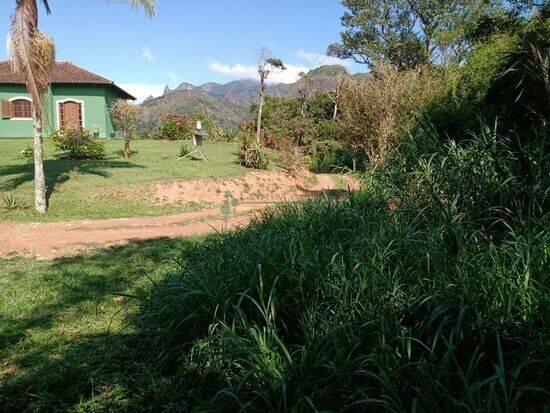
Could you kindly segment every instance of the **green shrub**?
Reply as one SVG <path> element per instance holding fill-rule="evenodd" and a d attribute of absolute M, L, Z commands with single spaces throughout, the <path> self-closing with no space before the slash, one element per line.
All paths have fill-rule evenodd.
<path fill-rule="evenodd" d="M 27 202 L 15 196 L 9 192 L 4 192 L 0 198 L 1 204 L 2 209 L 9 210 L 7 211 L 20 210 L 27 209 L 29 206 Z"/>
<path fill-rule="evenodd" d="M 33 159 L 34 157 L 34 149 L 32 146 L 28 146 L 23 150 L 21 151 L 21 155 L 25 158 L 29 159 Z"/>
<path fill-rule="evenodd" d="M 245 132 L 242 132 L 239 137 L 240 144 L 239 155 L 239 163 L 246 168 L 266 170 L 269 166 L 269 155 L 257 144 L 253 135 Z"/>
<path fill-rule="evenodd" d="M 105 146 L 103 142 L 97 139 L 94 139 L 90 131 L 84 130 L 59 130 L 50 135 L 52 142 L 56 149 L 61 152 L 61 157 L 68 159 L 101 159 L 105 157 Z"/>
<path fill-rule="evenodd" d="M 312 172 L 323 173 L 331 173 L 344 170 L 353 170 L 355 165 L 355 170 L 364 171 L 366 164 L 366 158 L 365 154 L 357 154 L 355 157 L 345 145 L 343 142 L 334 140 L 325 140 L 321 141 L 315 141 L 311 143 L 308 149 L 309 153 L 309 168 Z"/>
<path fill-rule="evenodd" d="M 180 127 L 176 121 L 172 119 L 167 120 L 162 122 L 159 126 L 155 132 L 155 138 L 159 140 L 166 140 L 170 141 L 179 140 L 189 139 L 190 136 L 186 136 L 187 129 Z"/>

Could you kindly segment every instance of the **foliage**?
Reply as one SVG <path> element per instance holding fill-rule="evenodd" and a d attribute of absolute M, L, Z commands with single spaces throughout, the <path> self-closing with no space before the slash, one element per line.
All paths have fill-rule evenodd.
<path fill-rule="evenodd" d="M 345 145 L 344 141 L 334 140 L 320 140 L 311 142 L 308 148 L 309 160 L 309 170 L 318 173 L 331 173 L 340 172 L 343 170 L 364 170 L 366 163 L 364 155 L 359 153 L 355 156 Z"/>
<path fill-rule="evenodd" d="M 59 130 L 51 134 L 50 137 L 56 150 L 61 152 L 61 157 L 67 159 L 83 160 L 84 159 L 102 159 L 105 155 L 105 146 L 103 142 L 97 139 L 94 139 L 90 131 L 84 130 Z"/>
<path fill-rule="evenodd" d="M 398 71 L 387 65 L 377 65 L 373 75 L 362 79 L 347 79 L 343 84 L 339 100 L 340 113 L 339 121 L 342 131 L 342 136 L 352 153 L 362 153 L 367 156 L 369 162 L 375 164 L 383 162 L 391 148 L 399 143 L 401 136 L 415 124 L 414 120 L 418 118 L 425 108 L 439 96 L 447 81 L 443 71 L 423 67 L 404 71 Z"/>
<path fill-rule="evenodd" d="M 400 70 L 409 69 L 432 62 L 461 62 L 468 45 L 465 33 L 468 27 L 485 12 L 486 2 L 479 0 L 450 0 L 444 1 L 412 0 L 367 1 L 359 0 L 344 0 L 343 4 L 347 11 L 341 19 L 345 30 L 342 34 L 341 43 L 330 45 L 328 53 L 341 58 L 352 58 L 357 62 L 366 64 L 372 67 L 376 62 L 385 62 Z"/>
<path fill-rule="evenodd" d="M 522 129 L 530 127 L 534 123 L 547 125 L 550 120 L 550 6 L 548 3 L 545 8 L 525 25 L 520 32 L 520 40 L 516 48 L 508 51 L 503 60 L 504 66 L 503 73 L 493 84 L 490 93 L 489 99 L 505 117 L 510 126 Z"/>
<path fill-rule="evenodd" d="M 29 206 L 27 202 L 19 198 L 10 192 L 3 192 L 0 198 L 2 209 L 10 211 L 27 209 Z"/>
<path fill-rule="evenodd" d="M 23 150 L 21 151 L 21 155 L 25 158 L 29 159 L 33 159 L 34 157 L 34 149 L 32 146 L 28 146 Z"/>
<path fill-rule="evenodd" d="M 311 120 L 301 115 L 301 105 L 298 99 L 294 98 L 274 97 L 268 96 L 265 101 L 265 105 L 263 111 L 263 126 L 265 135 L 264 139 L 268 146 L 276 148 L 285 142 L 289 140 L 295 145 L 299 146 L 304 143 L 311 126 Z M 254 105 L 252 111 L 257 111 Z"/>
<path fill-rule="evenodd" d="M 496 79 L 504 69 L 504 57 L 507 52 L 514 49 L 517 43 L 517 35 L 507 33 L 494 35 L 478 45 L 467 55 L 464 66 L 458 71 L 451 71 L 446 75 L 448 79 L 446 88 L 442 89 L 440 95 L 424 108 L 424 115 L 438 130 L 441 134 L 451 136 L 456 139 L 465 138 L 472 129 L 476 127 L 481 117 L 491 118 L 497 113 L 487 102 L 487 98 Z"/>
<path fill-rule="evenodd" d="M 239 164 L 247 168 L 256 169 L 268 169 L 269 165 L 269 156 L 257 143 L 252 135 L 245 132 L 241 132 L 238 139 L 239 141 Z"/>
<path fill-rule="evenodd" d="M 186 115 L 179 113 L 165 113 L 162 117 L 155 134 L 156 139 L 169 141 L 189 139 L 191 138 L 194 130 L 194 126 L 192 126 L 193 120 Z"/>
<path fill-rule="evenodd" d="M 143 303 L 144 312 L 140 326 L 149 332 L 152 348 L 157 348 L 160 361 L 191 409 L 219 411 L 245 410 L 254 411 L 340 411 L 352 409 L 371 411 L 464 411 L 490 412 L 497 410 L 544 411 L 548 399 L 547 386 L 550 380 L 546 333 L 550 319 L 548 230 L 550 216 L 541 203 L 548 194 L 548 179 L 541 194 L 527 197 L 523 208 L 513 204 L 525 176 L 516 168 L 522 161 L 503 144 L 508 140 L 489 128 L 474 136 L 465 148 L 445 142 L 430 129 L 420 129 L 390 155 L 385 165 L 372 170 L 366 190 L 343 201 L 316 201 L 301 205 L 287 205 L 271 210 L 245 230 L 215 236 L 200 242 L 180 255 L 181 272 L 156 285 Z M 543 166 L 534 161 L 534 169 Z"/>
<path fill-rule="evenodd" d="M 117 100 L 117 102 L 110 108 L 112 119 L 116 129 L 122 133 L 124 137 L 124 147 L 123 154 L 125 158 L 129 158 L 131 154 L 130 147 L 130 141 L 137 138 L 137 131 L 140 124 L 141 111 L 139 107 L 124 100 Z"/>

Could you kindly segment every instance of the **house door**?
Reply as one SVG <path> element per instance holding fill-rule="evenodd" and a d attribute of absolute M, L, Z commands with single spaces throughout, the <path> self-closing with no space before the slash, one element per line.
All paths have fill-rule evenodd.
<path fill-rule="evenodd" d="M 82 120 L 82 104 L 77 102 L 69 101 L 59 103 L 60 125 L 61 129 L 68 130 L 78 130 L 82 129 L 83 125 Z"/>

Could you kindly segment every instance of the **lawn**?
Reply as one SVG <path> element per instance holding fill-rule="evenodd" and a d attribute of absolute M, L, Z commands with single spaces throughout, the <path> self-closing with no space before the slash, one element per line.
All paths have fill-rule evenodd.
<path fill-rule="evenodd" d="M 122 142 L 118 140 L 106 140 L 107 158 L 100 161 L 75 161 L 58 159 L 55 150 L 49 141 L 45 141 L 45 171 L 47 179 L 49 211 L 45 216 L 36 215 L 33 210 L 33 163 L 22 156 L 21 151 L 33 143 L 30 139 L 0 139 L 0 193 L 10 193 L 26 208 L 9 211 L 0 209 L 0 220 L 25 222 L 30 221 L 56 221 L 74 219 L 98 219 L 122 217 L 159 215 L 182 212 L 201 208 L 195 204 L 158 206 L 152 198 L 150 189 L 151 183 L 181 179 L 219 178 L 244 174 L 247 170 L 236 163 L 236 145 L 231 143 L 206 143 L 203 151 L 209 159 L 208 163 L 197 160 L 189 160 L 177 161 L 182 142 L 137 141 L 132 142 L 133 156 L 127 160 L 121 156 Z"/>
<path fill-rule="evenodd" d="M 175 267 L 169 259 L 174 255 L 176 241 L 163 240 L 132 244 L 128 246 L 105 250 L 92 255 L 48 262 L 22 259 L 0 260 L 0 411 L 51 411 L 77 405 L 84 411 L 104 411 L 98 407 L 108 408 L 114 404 L 120 408 L 126 405 L 126 398 L 132 393 L 132 401 L 137 402 L 140 396 L 135 389 L 153 384 L 154 366 L 146 360 L 146 355 L 137 344 L 135 328 L 126 324 L 137 307 L 137 301 L 116 294 L 135 294 L 152 286 L 152 282 Z"/>

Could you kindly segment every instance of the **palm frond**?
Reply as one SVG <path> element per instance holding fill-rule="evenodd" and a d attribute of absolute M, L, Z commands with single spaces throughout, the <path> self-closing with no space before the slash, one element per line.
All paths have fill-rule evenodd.
<path fill-rule="evenodd" d="M 141 9 L 150 17 L 155 16 L 157 11 L 157 0 L 106 0 L 110 3 L 127 3 L 131 5 L 135 9 Z"/>
<path fill-rule="evenodd" d="M 48 0 L 41 0 L 42 3 L 45 9 L 47 14 L 51 14 L 51 11 Z"/>
<path fill-rule="evenodd" d="M 36 112 L 36 116 L 42 118 L 44 105 L 43 98 L 48 89 L 50 78 L 50 71 L 55 59 L 55 49 L 53 41 L 46 35 L 38 30 L 38 13 L 36 0 L 17 0 L 15 9 L 12 19 L 10 31 L 10 45 L 9 49 L 10 57 L 14 70 L 24 75 L 28 90 L 34 102 L 34 108 Z"/>

